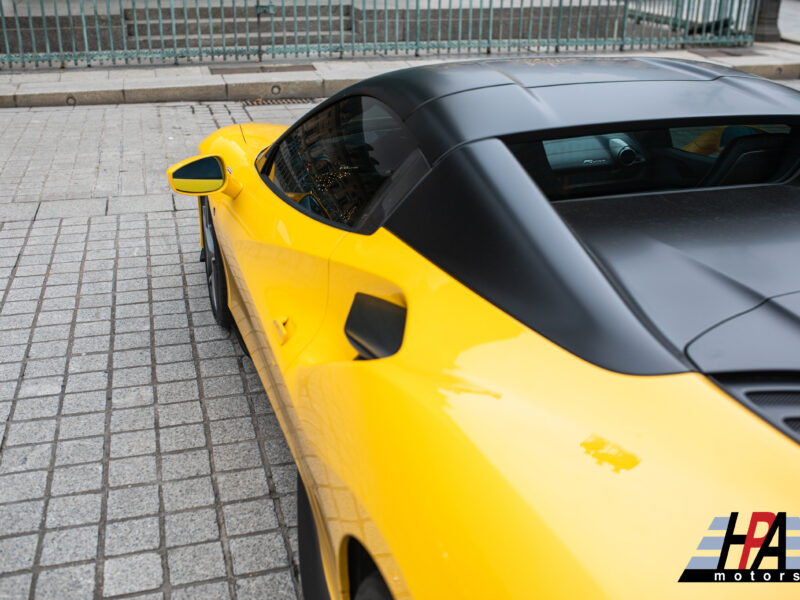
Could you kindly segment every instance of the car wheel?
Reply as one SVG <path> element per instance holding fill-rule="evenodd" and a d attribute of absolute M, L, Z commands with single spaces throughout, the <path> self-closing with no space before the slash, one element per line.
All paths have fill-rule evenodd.
<path fill-rule="evenodd" d="M 362 582 L 359 586 L 353 600 L 392 600 L 392 596 L 379 572 L 373 572 L 367 577 Z"/>
<path fill-rule="evenodd" d="M 297 508 L 300 574 L 303 591 L 303 595 L 306 600 L 330 600 L 324 573 L 316 528 L 309 500 L 303 483 L 298 472 L 297 477 Z"/>
<path fill-rule="evenodd" d="M 228 300 L 227 287 L 222 256 L 215 233 L 207 196 L 201 200 L 202 228 L 204 248 L 205 270 L 210 302 L 213 315 L 218 325 L 227 328 L 232 324 L 232 316 L 228 307 Z"/>

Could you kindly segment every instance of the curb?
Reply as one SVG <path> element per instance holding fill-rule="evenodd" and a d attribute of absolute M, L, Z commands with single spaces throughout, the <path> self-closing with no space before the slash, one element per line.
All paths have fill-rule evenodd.
<path fill-rule="evenodd" d="M 33 107 L 172 102 L 268 100 L 305 99 L 325 98 L 375 73 L 358 72 L 364 77 L 324 77 L 318 72 L 294 72 L 246 74 L 186 76 L 169 78 L 97 80 L 92 81 L 0 83 L 0 108 L 18 108 Z M 800 79 L 800 62 L 794 63 L 756 64 L 735 66 L 741 71 L 770 79 Z"/>

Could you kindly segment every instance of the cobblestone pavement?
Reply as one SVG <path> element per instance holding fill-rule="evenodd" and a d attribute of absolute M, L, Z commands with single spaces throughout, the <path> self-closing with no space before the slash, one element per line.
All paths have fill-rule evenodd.
<path fill-rule="evenodd" d="M 219 125 L 250 119 L 290 122 L 309 107 L 266 107 L 248 115 L 241 105 L 182 105 L 0 111 L 0 129 L 6 131 L 0 153 L 0 189 L 13 189 L 12 202 L 0 203 L 0 211 L 33 200 L 39 214 L 0 223 L 0 536 L 0 599 L 21 598 L 286 598 L 299 599 L 296 548 L 295 468 L 268 400 L 253 367 L 228 332 L 216 326 L 211 315 L 199 251 L 198 215 L 165 191 L 164 170 L 167 164 L 196 152 L 196 142 Z M 85 203 L 98 199 L 107 204 L 98 216 L 86 216 Z M 46 217 L 50 204 L 70 216 Z M 169 197 L 170 206 L 150 203 Z"/>

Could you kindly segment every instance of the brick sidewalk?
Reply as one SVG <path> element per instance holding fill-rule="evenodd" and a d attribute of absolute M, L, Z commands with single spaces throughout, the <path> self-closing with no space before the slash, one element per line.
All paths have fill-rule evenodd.
<path fill-rule="evenodd" d="M 99 197 L 105 207 L 130 207 L 133 198 L 170 197 L 161 178 L 165 165 L 195 151 L 197 141 L 218 126 L 200 104 L 161 107 L 141 106 L 121 117 L 121 108 L 55 110 L 48 114 L 0 110 L 0 118 L 16 127 L 15 149 L 0 164 L 0 176 L 29 185 L 30 202 L 4 202 L 0 209 L 34 204 L 38 219 L 0 223 L 0 598 L 93 598 L 117 596 L 136 598 L 300 598 L 296 552 L 295 467 L 252 364 L 226 331 L 216 326 L 211 315 L 199 249 L 199 234 L 196 210 L 120 214 L 85 216 Z M 69 181 L 61 194 L 50 195 L 47 176 L 27 176 L 45 151 L 48 138 L 60 149 Z M 110 151 L 107 164 L 128 164 L 144 176 L 137 196 L 127 196 L 123 179 L 106 179 L 101 169 L 82 174 L 83 164 Z M 140 125 L 157 116 L 157 128 L 136 140 L 124 140 L 115 124 L 129 124 L 134 115 Z M 81 114 L 88 128 L 107 128 L 99 149 L 85 161 L 81 155 L 91 145 L 78 122 Z M 275 113 L 282 109 L 284 122 L 295 118 L 286 107 L 266 107 Z M 49 208 L 72 216 L 43 218 Z M 9 164 L 25 164 L 20 177 Z M 220 110 L 232 122 L 232 111 Z"/>

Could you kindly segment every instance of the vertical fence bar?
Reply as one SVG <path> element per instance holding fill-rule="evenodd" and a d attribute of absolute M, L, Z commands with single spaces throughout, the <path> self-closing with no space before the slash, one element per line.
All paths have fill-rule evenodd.
<path fill-rule="evenodd" d="M 293 9 L 294 31 L 294 39 L 295 51 L 294 53 L 296 58 L 298 55 L 298 45 L 299 47 L 298 29 L 297 0 L 293 1 Z"/>
<path fill-rule="evenodd" d="M 177 36 L 176 26 L 175 11 L 174 0 L 169 0 L 170 10 L 171 29 L 172 39 L 173 52 L 174 56 L 174 64 L 178 64 Z"/>
<path fill-rule="evenodd" d="M 499 17 L 499 23 L 497 40 L 497 44 L 498 52 L 502 52 L 503 34 L 503 28 L 504 12 L 503 14 L 504 6 L 504 0 L 500 0 L 499 11 L 498 9 Z"/>
<path fill-rule="evenodd" d="M 233 32 L 234 36 L 233 41 L 233 47 L 234 59 L 238 61 L 239 59 L 239 53 L 240 45 L 239 47 L 238 28 L 238 22 L 236 0 L 232 0 L 232 6 Z"/>
<path fill-rule="evenodd" d="M 74 64 L 77 65 L 77 44 L 75 38 L 75 33 L 73 20 L 72 15 L 70 2 L 66 2 L 66 7 L 67 5 L 68 21 L 71 41 L 72 55 Z M 54 0 L 55 3 L 57 0 Z"/>
<path fill-rule="evenodd" d="M 97 56 L 100 57 L 100 61 L 102 64 L 102 52 L 101 33 L 99 21 L 99 17 L 97 5 L 97 0 L 93 0 L 93 7 L 94 17 L 95 29 L 97 44 Z M 87 56 L 87 63 L 90 59 L 90 56 Z"/>
<path fill-rule="evenodd" d="M 120 26 L 124 60 L 125 64 L 129 64 L 129 58 L 127 44 L 127 28 L 122 0 L 119 0 Z"/>
<path fill-rule="evenodd" d="M 17 34 L 18 42 L 18 51 L 20 59 L 21 65 L 24 66 L 25 64 L 25 56 L 20 23 L 17 6 L 17 2 L 12 2 L 13 12 L 14 13 L 15 29 Z"/>
<path fill-rule="evenodd" d="M 215 52 L 214 35 L 213 27 L 212 6 L 212 0 L 207 0 L 208 18 L 209 40 L 209 58 L 213 61 Z"/>
<path fill-rule="evenodd" d="M 305 0 L 305 20 L 306 56 L 310 58 L 310 17 L 309 0 Z"/>
<path fill-rule="evenodd" d="M 395 56 L 399 54 L 399 16 L 400 10 L 399 3 L 395 0 L 394 5 L 395 26 L 394 29 L 395 52 Z"/>
<path fill-rule="evenodd" d="M 620 51 L 624 50 L 626 42 L 627 23 L 628 17 L 628 4 L 629 0 L 624 0 L 623 6 L 622 29 L 621 34 Z"/>
<path fill-rule="evenodd" d="M 442 5 L 442 0 L 438 0 L 437 19 L 437 41 L 436 45 L 437 49 L 437 54 L 441 54 L 441 27 Z M 428 41 L 430 42 L 430 38 Z M 430 9 L 430 3 L 429 6 Z"/>
<path fill-rule="evenodd" d="M 81 0 L 80 4 L 81 18 L 82 29 L 84 41 L 84 49 L 87 56 L 89 51 L 88 34 L 85 12 L 84 0 Z"/>
<path fill-rule="evenodd" d="M 563 0 L 559 0 L 557 18 L 557 27 L 555 45 L 555 52 L 558 53 L 560 49 L 560 45 L 562 29 L 563 9 Z"/>
<path fill-rule="evenodd" d="M 11 68 L 12 64 L 11 52 L 7 28 L 5 19 L 5 15 L 4 10 L 2 5 L 2 1 L 0 1 L 0 26 L 3 34 L 3 38 L 5 50 L 5 54 L 6 62 L 9 68 Z"/>
<path fill-rule="evenodd" d="M 377 34 L 378 30 L 377 26 L 378 22 L 378 15 L 377 0 L 372 0 L 373 4 L 373 54 L 377 54 L 378 50 L 378 43 Z"/>
<path fill-rule="evenodd" d="M 225 60 L 227 56 L 226 25 L 225 20 L 224 0 L 219 0 L 220 9 L 220 13 L 221 23 L 220 21 L 222 48 L 222 60 Z"/>
<path fill-rule="evenodd" d="M 416 0 L 416 16 L 415 23 L 416 27 L 415 38 L 415 56 L 419 56 L 420 42 L 420 32 L 421 28 L 420 17 L 420 0 Z"/>
<path fill-rule="evenodd" d="M 340 58 L 343 57 L 344 51 L 344 0 L 340 0 L 339 9 L 339 28 L 340 32 L 339 47 Z"/>
<path fill-rule="evenodd" d="M 389 42 L 388 35 L 389 29 L 388 24 L 389 20 L 388 7 L 388 0 L 384 0 L 384 34 L 382 50 L 383 54 L 387 56 L 389 49 Z"/>
<path fill-rule="evenodd" d="M 45 49 L 47 57 L 47 62 L 48 66 L 52 66 L 52 61 L 51 50 L 49 40 L 49 33 L 47 23 L 47 18 L 45 13 L 44 4 L 44 0 L 40 0 L 40 7 L 45 43 Z"/>
<path fill-rule="evenodd" d="M 34 62 L 34 66 L 38 66 L 39 62 L 38 57 L 38 51 L 36 43 L 34 27 L 33 26 L 33 22 L 31 4 L 31 0 L 26 0 L 28 20 L 29 29 L 31 37 L 31 46 L 33 57 Z"/>
<path fill-rule="evenodd" d="M 54 6 L 54 16 L 56 28 L 56 32 L 57 40 L 59 51 L 59 61 L 63 64 L 65 62 L 61 30 L 60 23 L 60 18 L 58 12 L 57 6 L 57 2 L 58 1 L 54 0 L 53 4 Z M 4 37 L 5 35 L 5 29 L 4 31 Z"/>
<path fill-rule="evenodd" d="M 140 42 L 139 37 L 138 18 L 136 4 L 136 0 L 132 0 L 132 8 L 134 27 L 134 40 L 136 51 L 137 63 L 141 64 Z"/>
<path fill-rule="evenodd" d="M 493 32 L 493 19 L 494 15 L 493 4 L 493 0 L 489 0 L 489 7 L 488 5 L 489 16 L 487 38 L 487 54 L 491 53 L 492 48 Z"/>
<path fill-rule="evenodd" d="M 106 8 L 107 12 L 106 17 L 108 21 L 109 44 L 109 48 L 111 53 L 112 60 L 112 64 L 116 64 L 116 58 L 114 42 L 114 38 L 112 26 L 112 16 L 110 10 L 110 0 L 106 0 Z"/>
<path fill-rule="evenodd" d="M 159 39 L 159 46 L 160 52 L 161 62 L 164 63 L 166 58 L 166 48 L 167 44 L 164 35 L 163 20 L 162 9 L 162 5 L 161 0 L 157 0 L 157 15 L 158 19 Z"/>

